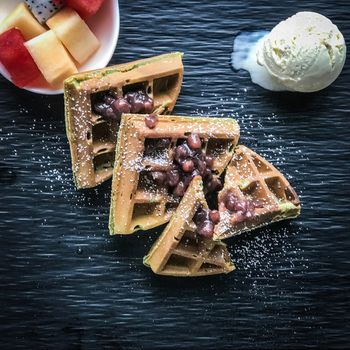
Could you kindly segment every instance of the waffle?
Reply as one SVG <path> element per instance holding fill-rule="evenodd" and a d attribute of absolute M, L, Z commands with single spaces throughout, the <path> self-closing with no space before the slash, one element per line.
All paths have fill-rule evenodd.
<path fill-rule="evenodd" d="M 129 234 L 141 229 L 146 230 L 163 224 L 169 221 L 180 201 L 169 195 L 166 186 L 160 186 L 150 179 L 147 173 L 151 171 L 166 171 L 172 166 L 174 157 L 174 150 L 178 142 L 185 139 L 192 132 L 198 133 L 203 141 L 202 146 L 208 155 L 215 157 L 213 169 L 217 174 L 221 174 L 225 169 L 231 158 L 239 137 L 239 127 L 235 119 L 223 118 L 217 118 L 169 116 L 160 116 L 155 129 L 149 129 L 145 124 L 144 115 L 123 114 L 116 151 L 116 158 L 113 176 L 109 228 L 111 234 Z"/>
<path fill-rule="evenodd" d="M 296 193 L 284 176 L 271 164 L 263 158 L 245 146 L 240 145 L 236 148 L 232 160 L 228 166 L 226 171 L 224 187 L 218 196 L 220 216 L 220 222 L 216 225 L 214 233 L 214 239 L 224 239 L 274 222 L 297 217 L 300 213 L 301 208 L 299 199 Z M 232 192 L 238 199 L 243 200 L 256 201 L 260 203 L 261 207 L 255 208 L 253 216 L 240 222 L 234 222 L 234 213 L 228 211 L 223 203 L 226 195 L 228 191 Z"/>
<path fill-rule="evenodd" d="M 196 226 L 193 220 L 194 215 L 199 207 L 208 209 L 203 190 L 202 178 L 199 176 L 193 179 L 179 205 L 166 228 L 152 247 L 148 255 L 144 257 L 144 264 L 150 267 L 155 274 L 166 275 L 181 277 L 192 277 L 228 273 L 234 270 L 235 268 L 231 260 L 225 244 L 219 241 L 214 241 L 213 239 L 200 236 L 196 232 Z"/>
<path fill-rule="evenodd" d="M 142 90 L 153 98 L 155 111 L 164 113 L 172 111 L 180 91 L 183 77 L 182 53 L 171 53 L 124 64 L 118 65 L 98 70 L 77 74 L 67 79 L 64 84 L 66 131 L 70 146 L 74 179 L 77 188 L 91 188 L 103 182 L 112 176 L 115 153 L 115 148 L 119 123 L 115 121 L 107 121 L 93 112 L 91 99 L 97 93 L 110 90 L 115 91 L 118 97 L 122 97 L 127 92 Z"/>

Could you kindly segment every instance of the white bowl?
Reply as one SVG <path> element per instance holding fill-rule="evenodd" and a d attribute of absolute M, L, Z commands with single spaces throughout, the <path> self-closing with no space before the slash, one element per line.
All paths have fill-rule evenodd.
<path fill-rule="evenodd" d="M 114 53 L 119 34 L 119 25 L 120 21 L 119 12 L 118 0 L 105 0 L 97 14 L 88 19 L 87 23 L 99 40 L 101 44 L 100 48 L 90 58 L 86 63 L 78 68 L 79 72 L 103 68 L 107 66 Z M 50 87 L 48 83 L 44 83 L 37 87 L 28 87 L 24 89 L 35 93 L 49 95 L 62 94 L 64 89 L 56 90 Z M 18 3 L 24 2 L 21 0 L 0 0 L 0 21 L 10 13 Z M 0 62 L 0 73 L 7 79 L 11 81 L 10 75 Z"/>

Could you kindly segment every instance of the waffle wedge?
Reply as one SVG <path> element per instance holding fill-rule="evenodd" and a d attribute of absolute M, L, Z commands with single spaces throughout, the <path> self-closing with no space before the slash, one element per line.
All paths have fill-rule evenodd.
<path fill-rule="evenodd" d="M 215 226 L 214 239 L 224 239 L 241 233 L 247 231 L 279 221 L 297 217 L 300 213 L 301 208 L 299 199 L 296 193 L 284 176 L 271 164 L 262 157 L 245 146 L 240 145 L 236 148 L 232 159 L 226 170 L 224 186 L 218 196 L 220 216 L 220 222 Z M 260 204 L 254 209 L 254 213 L 251 217 L 239 218 L 238 213 L 227 209 L 224 203 L 227 198 L 227 193 L 233 194 L 237 201 L 242 201 L 246 203 L 249 201 Z"/>
<path fill-rule="evenodd" d="M 183 77 L 182 53 L 171 53 L 114 66 L 98 70 L 76 74 L 65 80 L 64 87 L 66 131 L 70 146 L 74 180 L 77 188 L 91 188 L 103 182 L 112 176 L 116 142 L 119 122 L 115 120 L 106 120 L 94 111 L 92 101 L 99 94 L 112 91 L 119 98 L 130 92 L 142 91 L 154 100 L 153 110 L 165 113 L 172 111 L 180 91 Z"/>
<path fill-rule="evenodd" d="M 165 223 L 169 221 L 180 201 L 168 192 L 168 187 L 159 185 L 149 177 L 149 173 L 156 171 L 167 171 L 172 167 L 174 160 L 174 151 L 178 143 L 186 139 L 188 134 L 197 133 L 203 141 L 202 148 L 208 155 L 215 159 L 212 168 L 216 174 L 222 174 L 232 157 L 233 151 L 239 137 L 239 127 L 235 119 L 225 118 L 217 118 L 170 116 L 159 116 L 158 123 L 154 129 L 150 129 L 146 126 L 144 115 L 123 114 L 117 143 L 115 164 L 113 173 L 111 203 L 109 226 L 110 234 L 129 234 L 141 229 L 147 230 Z"/>
<path fill-rule="evenodd" d="M 193 219 L 197 210 L 200 208 L 208 209 L 203 190 L 202 178 L 198 176 L 193 179 L 179 205 L 166 228 L 154 244 L 147 256 L 144 257 L 144 264 L 152 269 L 155 274 L 166 275 L 181 277 L 192 277 L 228 273 L 234 270 L 235 268 L 231 260 L 225 244 L 219 241 L 215 241 L 211 238 L 200 236 L 196 231 L 196 225 Z"/>

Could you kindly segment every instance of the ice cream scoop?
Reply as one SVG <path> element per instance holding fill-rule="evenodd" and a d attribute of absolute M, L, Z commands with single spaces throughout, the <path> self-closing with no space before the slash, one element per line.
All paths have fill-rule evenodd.
<path fill-rule="evenodd" d="M 269 32 L 244 33 L 235 38 L 233 57 L 233 66 L 237 69 L 243 68 L 249 71 L 253 82 L 267 89 L 274 90 L 284 90 L 304 92 L 313 92 L 323 89 L 331 84 L 340 74 L 344 65 L 346 56 L 346 46 L 343 36 L 337 27 L 326 16 L 313 12 L 300 12 L 278 24 Z"/>
<path fill-rule="evenodd" d="M 281 83 L 292 90 L 303 92 L 311 92 L 320 90 L 328 86 L 338 77 L 345 63 L 346 47 L 343 36 L 336 26 L 326 17 L 320 14 L 313 12 L 300 12 L 275 26 L 270 33 L 266 36 L 262 46 L 257 53 L 257 57 L 258 63 L 264 66 L 272 76 L 276 77 Z"/>

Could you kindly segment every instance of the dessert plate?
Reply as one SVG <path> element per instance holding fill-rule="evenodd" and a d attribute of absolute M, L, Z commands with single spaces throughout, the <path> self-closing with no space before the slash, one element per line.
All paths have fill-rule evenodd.
<path fill-rule="evenodd" d="M 117 42 L 119 34 L 119 25 L 120 21 L 118 0 L 105 0 L 100 10 L 93 16 L 86 21 L 88 25 L 100 41 L 101 46 L 91 57 L 86 63 L 78 67 L 79 72 L 97 69 L 107 66 L 114 52 Z M 45 81 L 42 79 L 34 82 L 33 86 L 29 86 L 24 89 L 35 93 L 49 95 L 62 94 L 64 89 L 54 89 Z M 2 0 L 0 3 L 0 23 L 17 4 L 23 2 L 20 0 Z M 7 80 L 11 81 L 10 75 L 0 62 L 0 72 Z"/>

